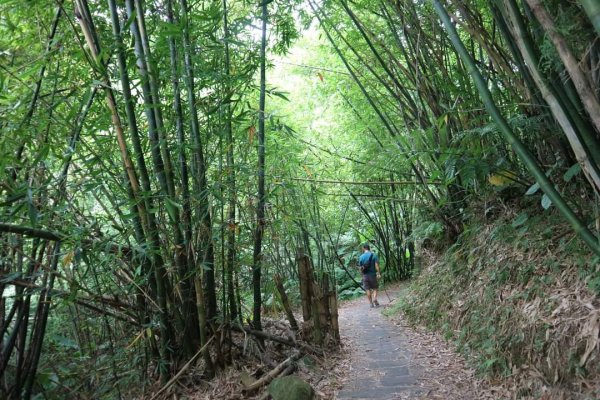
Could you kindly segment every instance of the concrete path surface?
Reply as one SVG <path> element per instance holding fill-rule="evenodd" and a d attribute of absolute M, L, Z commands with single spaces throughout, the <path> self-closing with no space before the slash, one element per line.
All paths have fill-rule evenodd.
<path fill-rule="evenodd" d="M 403 332 L 381 313 L 387 300 L 380 297 L 381 306 L 376 308 L 370 308 L 365 297 L 353 302 L 340 309 L 340 330 L 345 343 L 351 347 L 352 359 L 349 374 L 349 378 L 337 395 L 337 399 L 384 399 L 415 398 L 425 394 L 423 387 L 417 385 L 417 379 L 421 374 L 418 364 L 414 362 L 410 349 L 409 343 Z"/>
<path fill-rule="evenodd" d="M 406 284 L 399 284 L 379 293 L 380 307 L 371 309 L 365 297 L 341 304 L 339 311 L 340 331 L 347 355 L 340 367 L 344 371 L 341 377 L 341 388 L 336 394 L 335 399 L 422 400 L 495 400 L 507 398 L 501 392 L 476 376 L 474 370 L 468 366 L 463 356 L 458 353 L 454 344 L 448 342 L 438 333 L 430 331 L 422 326 L 412 326 L 401 313 L 388 318 L 381 313 L 400 298 L 408 294 Z"/>

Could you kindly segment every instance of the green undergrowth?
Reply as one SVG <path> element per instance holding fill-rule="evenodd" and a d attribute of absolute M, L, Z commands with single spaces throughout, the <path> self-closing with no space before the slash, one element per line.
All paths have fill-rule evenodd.
<path fill-rule="evenodd" d="M 598 261 L 554 211 L 539 212 L 532 206 L 530 210 L 515 211 L 507 207 L 495 221 L 487 221 L 483 218 L 473 218 L 456 244 L 439 255 L 430 257 L 430 263 L 414 281 L 391 313 L 402 312 L 411 323 L 425 325 L 430 329 L 440 332 L 448 341 L 454 341 L 480 375 L 509 386 L 517 398 L 537 397 L 546 392 L 555 398 L 600 398 L 598 383 L 600 376 L 600 357 L 598 347 L 598 330 L 600 326 L 600 273 Z"/>

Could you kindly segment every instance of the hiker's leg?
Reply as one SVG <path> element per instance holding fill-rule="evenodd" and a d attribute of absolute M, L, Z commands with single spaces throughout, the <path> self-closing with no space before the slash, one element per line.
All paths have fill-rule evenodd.
<path fill-rule="evenodd" d="M 370 280 L 369 280 L 367 275 L 363 275 L 363 279 L 362 280 L 363 284 L 363 288 L 365 291 L 367 295 L 367 298 L 370 304 L 372 304 L 372 286 Z"/>
<path fill-rule="evenodd" d="M 379 306 L 379 304 L 377 298 L 377 293 L 378 285 L 379 283 L 377 278 L 375 277 L 374 276 L 374 281 L 372 287 L 373 290 L 372 299 L 375 306 Z"/>

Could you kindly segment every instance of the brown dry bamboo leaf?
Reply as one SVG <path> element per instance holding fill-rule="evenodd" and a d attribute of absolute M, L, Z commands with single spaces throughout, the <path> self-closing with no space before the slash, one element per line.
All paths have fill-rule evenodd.
<path fill-rule="evenodd" d="M 587 361 L 590 355 L 598 345 L 600 332 L 600 313 L 597 311 L 593 317 L 589 319 L 584 328 L 582 333 L 589 336 L 588 337 L 586 345 L 586 349 L 580 361 L 580 366 L 583 367 Z"/>

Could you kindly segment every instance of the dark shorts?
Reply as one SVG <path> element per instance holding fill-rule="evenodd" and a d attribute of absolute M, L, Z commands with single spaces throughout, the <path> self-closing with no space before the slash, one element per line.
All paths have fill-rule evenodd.
<path fill-rule="evenodd" d="M 363 275 L 363 285 L 365 290 L 376 289 L 378 289 L 378 283 L 376 275 L 365 274 L 367 275 Z"/>

